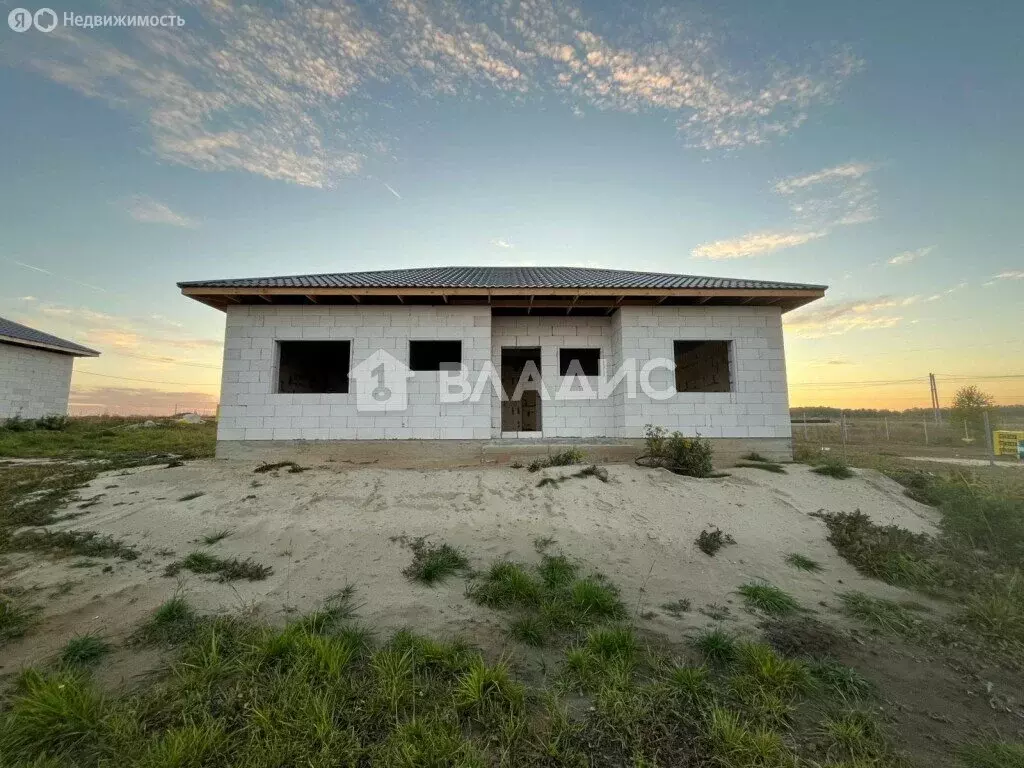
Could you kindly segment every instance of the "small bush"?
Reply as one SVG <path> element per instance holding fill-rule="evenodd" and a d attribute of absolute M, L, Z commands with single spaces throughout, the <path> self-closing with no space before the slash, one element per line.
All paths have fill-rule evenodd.
<path fill-rule="evenodd" d="M 191 636 L 199 622 L 199 618 L 187 601 L 182 596 L 176 596 L 166 601 L 156 608 L 148 621 L 141 626 L 135 637 L 136 641 L 147 643 L 160 643 L 173 645 L 181 642 Z"/>
<path fill-rule="evenodd" d="M 829 457 L 816 466 L 812 467 L 811 471 L 817 474 L 839 479 L 847 479 L 853 477 L 854 473 L 846 463 L 840 459 Z"/>
<path fill-rule="evenodd" d="M 796 600 L 786 592 L 766 582 L 752 582 L 740 586 L 738 590 L 748 608 L 755 609 L 772 616 L 789 614 L 797 611 L 800 607 Z"/>
<path fill-rule="evenodd" d="M 24 419 L 17 415 L 6 420 L 3 425 L 4 429 L 13 432 L 27 432 L 36 429 L 36 424 L 35 420 L 28 419 Z"/>
<path fill-rule="evenodd" d="M 663 427 L 647 425 L 645 431 L 646 454 L 638 459 L 638 463 L 666 468 L 676 473 L 701 478 L 712 476 L 714 472 L 712 462 L 713 449 L 709 440 L 703 439 L 698 435 L 693 438 L 687 438 L 677 431 L 669 435 Z"/>
<path fill-rule="evenodd" d="M 731 535 L 724 533 L 717 527 L 711 530 L 703 530 L 695 540 L 697 547 L 708 556 L 715 556 L 722 547 L 736 543 L 734 539 Z"/>
<path fill-rule="evenodd" d="M 184 569 L 199 574 L 216 574 L 219 581 L 249 580 L 253 581 L 264 580 L 273 572 L 272 567 L 260 564 L 249 558 L 242 560 L 234 558 L 223 558 L 201 551 L 194 551 L 181 560 L 173 562 L 165 568 L 165 576 L 174 576 Z"/>
<path fill-rule="evenodd" d="M 403 570 L 403 574 L 411 581 L 417 581 L 429 585 L 441 582 L 450 576 L 467 569 L 469 565 L 468 559 L 461 551 L 447 544 L 427 544 L 422 537 L 413 541 L 409 545 L 413 553 L 413 561 Z"/>

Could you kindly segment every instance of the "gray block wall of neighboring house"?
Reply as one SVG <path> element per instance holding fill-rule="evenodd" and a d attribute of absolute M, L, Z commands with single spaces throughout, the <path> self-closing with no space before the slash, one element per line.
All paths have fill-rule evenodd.
<path fill-rule="evenodd" d="M 48 415 L 67 413 L 69 395 L 74 357 L 65 354 L 7 343 L 0 343 L 0 421 L 15 417 L 33 419 Z"/>

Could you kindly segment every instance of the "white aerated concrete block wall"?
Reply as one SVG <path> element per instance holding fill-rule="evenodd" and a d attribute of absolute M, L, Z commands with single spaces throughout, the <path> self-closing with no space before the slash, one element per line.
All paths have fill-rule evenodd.
<path fill-rule="evenodd" d="M 619 433 L 620 437 L 642 437 L 645 424 L 655 424 L 692 436 L 696 434 L 711 438 L 791 438 L 791 434 L 780 309 L 771 307 L 623 307 L 617 313 L 617 336 L 621 332 L 621 355 L 623 359 L 633 357 L 641 361 L 659 358 L 674 359 L 674 340 L 730 340 L 730 364 L 732 391 L 719 393 L 677 393 L 665 400 L 655 400 L 640 392 L 635 399 L 624 399 Z M 650 377 L 655 389 L 674 389 L 674 371 L 658 370 Z"/>
<path fill-rule="evenodd" d="M 491 433 L 491 397 L 482 397 L 479 402 L 440 403 L 438 372 L 417 372 L 408 381 L 408 408 L 393 412 L 362 412 L 357 410 L 355 386 L 350 386 L 350 393 L 312 394 L 277 394 L 277 340 L 349 340 L 352 369 L 381 348 L 407 365 L 410 340 L 461 340 L 463 365 L 469 369 L 470 381 L 475 382 L 491 358 L 491 316 L 489 306 L 443 307 L 270 306 L 266 307 L 228 307 L 218 440 L 487 439 Z"/>
<path fill-rule="evenodd" d="M 0 420 L 16 417 L 33 419 L 48 415 L 67 413 L 69 393 L 74 357 L 69 355 L 12 344 L 0 343 Z"/>
<path fill-rule="evenodd" d="M 491 322 L 491 351 L 493 363 L 500 376 L 502 347 L 541 347 L 541 374 L 547 397 L 541 404 L 541 425 L 543 437 L 603 437 L 616 435 L 614 405 L 612 399 L 555 399 L 564 379 L 559 374 L 559 350 L 563 348 L 599 348 L 602 365 L 612 372 L 617 366 L 613 345 L 611 319 L 606 317 L 562 316 L 495 316 Z M 501 405 L 496 392 L 491 405 L 491 435 L 498 438 L 501 433 Z M 598 377 L 586 377 L 594 393 L 598 392 Z"/>

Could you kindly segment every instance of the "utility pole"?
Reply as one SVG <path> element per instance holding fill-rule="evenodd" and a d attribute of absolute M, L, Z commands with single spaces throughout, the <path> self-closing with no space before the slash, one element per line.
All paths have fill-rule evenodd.
<path fill-rule="evenodd" d="M 941 424 L 941 414 L 936 381 L 934 373 L 929 373 L 929 379 L 931 395 L 932 406 L 934 413 L 934 419 L 936 424 Z"/>

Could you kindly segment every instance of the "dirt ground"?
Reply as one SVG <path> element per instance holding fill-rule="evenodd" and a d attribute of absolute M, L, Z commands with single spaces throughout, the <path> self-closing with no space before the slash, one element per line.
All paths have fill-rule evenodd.
<path fill-rule="evenodd" d="M 198 608 L 213 611 L 255 611 L 273 621 L 284 621 L 291 612 L 311 610 L 334 591 L 354 584 L 364 621 L 381 631 L 409 626 L 444 635 L 497 621 L 493 613 L 466 600 L 461 578 L 434 588 L 408 582 L 401 573 L 412 557 L 405 540 L 420 537 L 461 547 L 478 569 L 499 558 L 536 559 L 534 539 L 551 536 L 561 550 L 612 578 L 647 630 L 674 640 L 713 621 L 701 611 L 727 607 L 730 625 L 740 629 L 753 623 L 734 592 L 744 582 L 764 578 L 795 596 L 804 606 L 821 610 L 835 602 L 836 591 L 856 589 L 880 596 L 910 599 L 911 594 L 863 577 L 836 554 L 814 512 L 860 509 L 876 520 L 920 531 L 933 530 L 934 511 L 907 498 L 897 484 L 872 470 L 858 470 L 855 479 L 838 480 L 813 474 L 805 465 L 790 465 L 785 475 L 737 467 L 727 478 L 699 480 L 630 465 L 609 465 L 609 482 L 575 477 L 556 487 L 536 487 L 541 477 L 568 474 L 573 468 L 552 468 L 536 474 L 509 468 L 425 471 L 316 467 L 303 472 L 253 473 L 254 465 L 200 459 L 175 468 L 148 467 L 98 476 L 66 511 L 82 515 L 55 527 L 97 531 L 137 546 L 142 554 L 137 561 L 95 560 L 86 568 L 80 559 L 48 559 L 26 554 L 12 555 L 7 582 L 42 593 L 43 627 L 4 652 L 6 670 L 46 658 L 77 633 L 99 631 L 116 637 L 126 634 L 155 607 L 181 589 Z M 198 548 L 221 556 L 253 559 L 274 569 L 266 580 L 223 583 L 188 573 L 174 579 L 162 575 L 168 563 Z M 693 544 L 701 530 L 717 526 L 737 541 L 711 558 Z M 784 563 L 787 553 L 805 554 L 826 566 L 819 574 L 800 571 Z M 685 597 L 693 609 L 677 617 L 658 606 Z M 226 529 L 231 534 L 212 546 L 199 543 L 201 536 Z"/>

